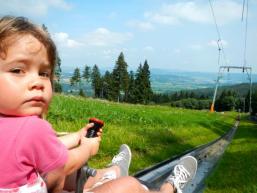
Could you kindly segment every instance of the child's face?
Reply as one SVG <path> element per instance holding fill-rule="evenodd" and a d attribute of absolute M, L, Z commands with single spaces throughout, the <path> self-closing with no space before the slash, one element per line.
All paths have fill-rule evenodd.
<path fill-rule="evenodd" d="M 52 88 L 50 79 L 51 69 L 48 59 L 47 52 L 44 46 L 36 38 L 31 35 L 23 35 L 10 45 L 4 57 L 0 57 L 0 115 L 18 116 L 35 115 L 41 116 L 47 109 L 52 96 Z M 0 53 L 0 55 L 4 53 Z"/>

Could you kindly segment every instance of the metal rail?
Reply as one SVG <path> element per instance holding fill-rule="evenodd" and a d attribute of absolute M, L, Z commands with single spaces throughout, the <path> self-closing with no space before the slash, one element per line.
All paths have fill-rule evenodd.
<path fill-rule="evenodd" d="M 195 157 L 198 161 L 198 169 L 195 177 L 191 183 L 184 188 L 183 193 L 200 193 L 204 188 L 204 179 L 210 174 L 212 170 L 215 166 L 217 162 L 223 154 L 227 146 L 231 141 L 234 135 L 239 124 L 239 120 L 237 120 L 233 127 L 229 131 L 219 138 L 209 143 L 195 148 L 187 151 L 179 155 L 171 157 L 170 159 L 166 160 L 144 170 L 137 172 L 134 176 L 147 185 L 151 189 L 159 189 L 161 185 L 173 169 L 178 162 L 181 157 L 187 155 L 191 155 Z"/>

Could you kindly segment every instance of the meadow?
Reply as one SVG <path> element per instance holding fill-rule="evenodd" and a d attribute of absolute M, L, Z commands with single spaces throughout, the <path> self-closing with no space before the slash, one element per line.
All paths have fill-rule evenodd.
<path fill-rule="evenodd" d="M 167 106 L 147 105 L 149 106 L 110 102 L 103 100 L 63 95 L 56 95 L 53 100 L 47 118 L 57 131 L 68 132 L 76 131 L 85 125 L 90 117 L 96 117 L 105 121 L 105 125 L 100 149 L 98 155 L 92 158 L 89 162 L 90 166 L 97 168 L 105 167 L 116 153 L 121 143 L 127 143 L 131 148 L 133 156 L 130 171 L 130 175 L 152 165 L 200 145 L 207 143 L 217 138 L 230 129 L 233 125 L 237 116 L 236 112 L 214 113 L 207 111 L 201 111 L 180 109 Z M 213 172 L 206 180 L 206 188 L 204 192 L 209 193 L 257 193 L 257 166 L 256 162 L 257 152 L 257 127 L 256 123 L 250 122 L 247 116 L 243 115 L 238 129 L 231 143 L 218 163 Z"/>
<path fill-rule="evenodd" d="M 173 108 L 167 106 L 147 105 L 149 106 L 139 105 L 135 105 L 120 103 L 116 103 L 103 100 L 62 95 L 55 95 L 47 118 L 57 131 L 69 132 L 76 131 L 85 125 L 90 117 L 96 117 L 105 121 L 105 125 L 100 150 L 97 156 L 90 160 L 90 165 L 98 168 L 105 167 L 111 160 L 119 148 L 120 144 L 125 143 L 131 147 L 133 156 L 130 171 L 130 175 L 147 167 L 202 144 L 208 143 L 223 134 L 231 128 L 235 120 L 236 113 L 210 113 L 207 111 L 198 111 Z"/>

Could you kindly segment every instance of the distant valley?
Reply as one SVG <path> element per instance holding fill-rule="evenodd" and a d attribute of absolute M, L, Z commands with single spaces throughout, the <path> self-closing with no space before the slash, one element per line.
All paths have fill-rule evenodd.
<path fill-rule="evenodd" d="M 218 73 L 198 72 L 168 72 L 161 70 L 152 70 L 151 73 L 152 87 L 155 92 L 162 93 L 178 91 L 183 90 L 189 90 L 196 89 L 211 88 L 215 87 L 216 82 Z M 224 74 L 222 78 L 220 78 L 220 86 L 225 86 L 245 83 L 249 83 L 248 77 L 247 74 L 243 73 L 227 73 L 229 74 Z M 257 74 L 253 74 L 252 77 L 252 82 L 257 82 Z"/>
<path fill-rule="evenodd" d="M 164 70 L 156 69 L 151 69 L 151 83 L 153 91 L 157 93 L 168 93 L 183 90 L 191 90 L 200 89 L 211 88 L 215 87 L 217 77 L 217 73 L 197 72 L 168 71 Z M 220 86 L 225 86 L 245 83 L 249 83 L 247 74 L 243 73 L 230 73 L 224 74 L 220 81 Z M 61 80 L 63 87 L 64 92 L 69 92 L 71 89 L 69 80 L 72 75 L 72 72 L 63 72 Z M 87 96 L 92 96 L 93 92 L 90 83 L 85 83 L 84 81 L 83 85 L 83 89 L 86 93 Z M 257 74 L 252 74 L 252 82 L 257 82 Z"/>

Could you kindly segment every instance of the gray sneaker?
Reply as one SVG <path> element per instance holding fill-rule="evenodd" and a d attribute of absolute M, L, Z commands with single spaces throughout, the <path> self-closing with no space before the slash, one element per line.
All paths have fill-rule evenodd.
<path fill-rule="evenodd" d="M 194 157 L 190 156 L 185 156 L 180 159 L 179 163 L 175 166 L 173 171 L 171 175 L 167 178 L 166 182 L 167 182 L 173 185 L 177 191 L 177 193 L 182 193 L 182 190 L 187 183 L 194 178 L 197 168 L 197 161 Z"/>
<path fill-rule="evenodd" d="M 128 145 L 124 144 L 123 144 L 120 146 L 119 153 L 113 157 L 111 164 L 108 165 L 111 166 L 116 165 L 120 167 L 121 176 L 128 176 L 128 172 L 132 156 L 131 151 Z"/>

